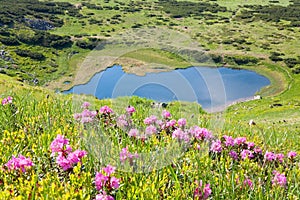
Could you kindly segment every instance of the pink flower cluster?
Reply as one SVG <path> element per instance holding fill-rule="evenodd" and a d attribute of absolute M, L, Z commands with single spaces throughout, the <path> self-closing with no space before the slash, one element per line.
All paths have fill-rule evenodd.
<path fill-rule="evenodd" d="M 109 107 L 105 105 L 106 106 L 101 107 L 99 112 L 102 114 L 107 115 L 111 114 L 112 112 L 113 114 L 113 110 Z"/>
<path fill-rule="evenodd" d="M 192 136 L 197 140 L 203 141 L 204 140 L 208 140 L 212 138 L 212 134 L 209 130 L 205 128 L 201 128 L 198 126 L 195 126 L 191 127 L 189 131 Z"/>
<path fill-rule="evenodd" d="M 184 131 L 179 128 L 175 130 L 172 134 L 172 138 L 176 138 L 180 141 L 185 141 L 183 142 L 188 143 L 190 141 L 190 137 L 188 132 Z"/>
<path fill-rule="evenodd" d="M 287 183 L 287 180 L 284 174 L 280 174 L 278 171 L 274 170 L 273 173 L 274 176 L 272 180 L 272 184 L 274 185 L 278 185 L 282 187 L 285 187 Z"/>
<path fill-rule="evenodd" d="M 284 168 L 288 168 L 289 165 L 288 162 L 295 162 L 296 156 L 297 158 L 297 153 L 293 151 L 288 152 L 286 156 L 284 154 L 267 151 L 263 154 L 262 150 L 252 142 L 247 142 L 246 138 L 244 137 L 233 138 L 229 136 L 224 135 L 221 140 L 217 140 L 212 143 L 210 150 L 211 152 L 220 154 L 221 153 L 227 153 L 232 159 L 237 161 L 242 160 L 249 159 L 262 164 L 266 164 L 271 163 L 271 166 L 273 165 L 272 163 L 276 163 L 276 166 L 282 165 Z M 284 187 L 287 181 L 285 176 L 276 171 L 273 171 L 274 177 L 272 180 L 272 185 L 278 185 Z M 244 184 L 248 185 L 252 188 L 252 184 L 250 184 L 249 180 L 245 180 Z"/>
<path fill-rule="evenodd" d="M 88 123 L 92 122 L 97 115 L 97 112 L 95 111 L 91 111 L 88 109 L 90 105 L 90 103 L 88 102 L 84 102 L 81 107 L 84 109 L 81 113 L 75 113 L 74 115 L 74 119 L 78 121 L 79 121 L 84 124 L 84 123 Z"/>
<path fill-rule="evenodd" d="M 50 146 L 52 153 L 51 155 L 53 156 L 57 154 L 56 161 L 56 162 L 62 169 L 66 171 L 67 170 L 72 169 L 74 165 L 75 165 L 79 162 L 81 162 L 81 160 L 86 154 L 87 156 L 87 152 L 82 150 L 76 150 L 73 152 L 72 153 L 72 148 L 69 144 L 69 140 L 65 138 L 61 135 L 57 135 L 57 136 L 52 142 Z"/>
<path fill-rule="evenodd" d="M 162 115 L 165 119 L 167 119 L 171 117 L 170 111 L 169 113 L 167 110 L 163 110 Z"/>
<path fill-rule="evenodd" d="M 131 122 L 131 120 L 126 118 L 128 117 L 124 114 L 123 114 L 121 115 L 117 118 L 117 119 L 116 123 L 119 128 L 124 129 L 129 126 L 129 125 Z"/>
<path fill-rule="evenodd" d="M 253 189 L 253 182 L 249 179 L 248 178 L 244 180 L 243 183 L 244 188 L 245 187 L 250 187 L 248 188 Z"/>
<path fill-rule="evenodd" d="M 135 112 L 136 112 L 135 108 L 133 106 L 129 106 L 126 108 L 126 112 L 130 115 L 131 115 Z"/>
<path fill-rule="evenodd" d="M 221 153 L 222 152 L 222 148 L 221 141 L 219 140 L 215 140 L 217 141 L 213 141 L 211 146 L 210 151 L 211 151 L 215 153 Z"/>
<path fill-rule="evenodd" d="M 134 153 L 134 154 L 128 151 L 128 147 L 124 148 L 123 148 L 120 153 L 120 160 L 123 164 L 128 160 L 131 165 L 132 163 L 132 162 L 134 158 L 138 158 L 138 154 L 136 153 Z"/>
<path fill-rule="evenodd" d="M 2 101 L 2 105 L 11 104 L 12 104 L 12 102 L 13 98 L 11 96 L 7 96 L 9 97 L 3 99 Z"/>
<path fill-rule="evenodd" d="M 158 120 L 156 116 L 155 115 L 151 115 L 151 116 L 144 119 L 144 124 L 148 125 L 152 125 L 156 124 L 157 120 Z"/>
<path fill-rule="evenodd" d="M 96 196 L 95 200 L 113 200 L 115 199 L 111 196 L 109 194 L 108 196 L 104 190 L 102 193 L 96 195 Z"/>
<path fill-rule="evenodd" d="M 211 187 L 210 189 L 210 184 L 206 184 L 203 188 L 202 184 L 202 180 L 199 181 L 201 182 L 196 181 L 196 182 L 198 185 L 194 192 L 194 199 L 203 200 L 204 200 L 208 199 L 212 192 Z"/>
<path fill-rule="evenodd" d="M 20 154 L 18 157 L 16 157 L 12 156 L 12 159 L 8 161 L 5 165 L 8 169 L 8 170 L 12 171 L 13 170 L 19 170 L 19 169 L 24 173 L 26 170 L 27 169 L 33 166 L 33 164 L 30 158 L 27 158 Z"/>
<path fill-rule="evenodd" d="M 96 196 L 96 200 L 101 199 L 109 200 L 113 200 L 114 198 L 106 193 L 106 191 L 110 192 L 115 189 L 118 189 L 120 185 L 120 179 L 117 178 L 111 175 L 115 172 L 115 170 L 116 168 L 110 165 L 107 165 L 104 169 L 103 167 L 101 171 L 96 173 L 95 180 L 95 185 L 97 190 L 102 192 Z"/>

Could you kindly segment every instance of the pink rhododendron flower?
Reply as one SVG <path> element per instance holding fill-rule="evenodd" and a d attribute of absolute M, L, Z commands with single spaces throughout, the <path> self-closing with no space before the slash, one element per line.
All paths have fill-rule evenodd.
<path fill-rule="evenodd" d="M 145 132 L 146 135 L 149 136 L 156 134 L 157 130 L 158 129 L 154 126 L 152 125 L 150 125 L 146 127 Z"/>
<path fill-rule="evenodd" d="M 273 152 L 269 152 L 267 151 L 264 156 L 264 158 L 268 161 L 274 161 L 276 158 L 275 154 Z"/>
<path fill-rule="evenodd" d="M 174 120 L 171 120 L 165 123 L 167 124 L 165 125 L 167 128 L 170 127 L 174 127 L 176 124 L 176 120 L 172 119 Z"/>
<path fill-rule="evenodd" d="M 115 172 L 116 167 L 110 166 L 112 165 L 107 165 L 104 169 L 103 167 L 103 171 L 107 174 L 105 175 L 109 176 Z"/>
<path fill-rule="evenodd" d="M 248 186 L 249 188 L 253 189 L 253 184 L 251 180 L 249 179 L 245 179 L 243 183 L 244 186 Z"/>
<path fill-rule="evenodd" d="M 221 141 L 219 140 L 217 140 L 213 142 L 210 149 L 212 152 L 218 153 L 222 152 L 222 150 Z"/>
<path fill-rule="evenodd" d="M 87 109 L 91 104 L 88 102 L 84 102 L 81 107 L 82 108 Z"/>
<path fill-rule="evenodd" d="M 96 188 L 98 191 L 103 189 L 103 188 L 108 180 L 109 180 L 109 176 L 106 176 L 99 172 L 97 172 L 95 178 L 95 184 Z"/>
<path fill-rule="evenodd" d="M 262 154 L 262 150 L 259 148 L 254 148 L 254 150 L 253 151 L 257 154 Z"/>
<path fill-rule="evenodd" d="M 110 182 L 110 186 L 114 189 L 118 189 L 120 184 L 120 180 L 119 179 L 115 177 L 111 177 Z"/>
<path fill-rule="evenodd" d="M 151 116 L 144 119 L 144 124 L 149 125 L 153 124 L 157 122 L 157 117 L 153 115 L 151 115 Z"/>
<path fill-rule="evenodd" d="M 237 160 L 238 158 L 238 153 L 234 151 L 230 151 L 229 154 L 229 155 L 232 159 Z"/>
<path fill-rule="evenodd" d="M 280 154 L 276 154 L 275 156 L 277 161 L 280 161 L 278 162 L 282 163 L 284 158 L 284 154 L 278 153 Z"/>
<path fill-rule="evenodd" d="M 103 191 L 101 194 L 97 194 L 95 200 L 114 200 L 114 198 L 112 196 L 108 195 Z"/>
<path fill-rule="evenodd" d="M 104 107 L 101 107 L 99 112 L 102 114 L 108 114 L 113 113 L 113 111 L 110 107 L 106 106 L 102 106 Z"/>
<path fill-rule="evenodd" d="M 247 142 L 246 144 L 247 144 L 248 149 L 251 149 L 255 147 L 255 143 L 251 142 Z"/>
<path fill-rule="evenodd" d="M 225 140 L 225 145 L 226 147 L 233 146 L 234 146 L 234 139 L 230 136 L 224 135 L 223 137 Z"/>
<path fill-rule="evenodd" d="M 179 127 L 184 127 L 186 124 L 186 119 L 184 118 L 182 118 L 177 121 Z"/>
<path fill-rule="evenodd" d="M 56 163 L 65 171 L 71 169 L 72 167 L 72 163 L 66 158 L 62 155 L 58 155 L 56 159 Z"/>
<path fill-rule="evenodd" d="M 72 148 L 70 146 L 66 146 L 69 144 L 69 140 L 65 138 L 62 135 L 58 134 L 57 136 L 52 142 L 50 146 L 52 152 L 52 156 L 54 153 L 65 152 L 67 150 L 68 152 L 72 151 Z M 67 147 L 69 148 L 66 148 Z"/>
<path fill-rule="evenodd" d="M 171 116 L 170 112 L 166 111 L 168 110 L 163 110 L 162 112 L 162 116 L 166 119 L 170 118 Z"/>
<path fill-rule="evenodd" d="M 133 154 L 132 153 L 128 151 L 128 147 L 124 148 L 123 148 L 120 153 L 120 161 L 123 163 L 125 163 L 126 160 L 129 160 L 131 162 L 133 158 L 138 158 L 138 154 L 137 153 Z"/>
<path fill-rule="evenodd" d="M 138 129 L 131 129 L 128 134 L 130 137 L 136 137 L 134 138 L 138 137 L 139 133 Z"/>
<path fill-rule="evenodd" d="M 278 185 L 282 187 L 286 186 L 287 180 L 284 174 L 280 174 L 278 171 L 274 170 L 273 172 L 274 176 L 272 180 L 272 184 L 274 185 Z"/>
<path fill-rule="evenodd" d="M 12 104 L 13 98 L 11 96 L 7 96 L 9 97 L 3 99 L 2 101 L 2 105 L 11 104 Z"/>
<path fill-rule="evenodd" d="M 250 159 L 254 157 L 251 151 L 249 150 L 243 150 L 241 153 L 241 157 L 244 161 L 246 158 Z"/>
<path fill-rule="evenodd" d="M 296 157 L 297 155 L 297 153 L 293 151 L 291 151 L 287 154 L 288 158 L 292 159 Z"/>
<path fill-rule="evenodd" d="M 126 119 L 126 115 L 122 114 L 124 115 L 120 115 L 117 119 L 117 123 L 116 121 L 118 127 L 120 128 L 124 128 L 128 126 L 129 125 Z"/>
<path fill-rule="evenodd" d="M 205 128 L 201 128 L 197 126 L 193 126 L 189 131 L 191 135 L 195 138 L 199 140 L 202 140 L 207 139 L 207 140 L 212 138 L 212 133 Z"/>
<path fill-rule="evenodd" d="M 133 106 L 129 106 L 126 108 L 126 112 L 130 115 L 131 115 L 136 111 L 134 107 Z"/>
<path fill-rule="evenodd" d="M 23 173 L 29 168 L 33 166 L 33 164 L 30 158 L 27 158 L 20 154 L 18 157 L 16 157 L 12 156 L 12 160 L 11 158 L 4 166 L 8 168 L 8 170 L 16 170 L 21 169 Z"/>
<path fill-rule="evenodd" d="M 175 130 L 172 134 L 172 138 L 176 138 L 180 141 L 190 142 L 189 141 L 190 139 L 188 133 L 184 131 L 182 131 L 182 130 L 178 128 L 178 129 Z"/>
<path fill-rule="evenodd" d="M 240 145 L 246 143 L 246 138 L 244 137 L 239 137 L 235 139 L 234 142 L 235 144 Z"/>
<path fill-rule="evenodd" d="M 212 191 L 210 188 L 210 184 L 206 184 L 204 188 L 203 188 L 202 184 L 202 180 L 200 180 L 200 182 L 197 188 L 195 189 L 194 194 L 194 199 L 204 200 L 209 199 L 207 198 L 211 195 Z"/>

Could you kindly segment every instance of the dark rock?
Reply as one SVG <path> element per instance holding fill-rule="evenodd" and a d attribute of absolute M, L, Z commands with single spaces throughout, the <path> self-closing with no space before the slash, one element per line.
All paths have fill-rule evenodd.
<path fill-rule="evenodd" d="M 30 19 L 24 18 L 25 23 L 30 27 L 34 29 L 41 30 L 50 30 L 55 28 L 51 23 L 41 19 Z"/>

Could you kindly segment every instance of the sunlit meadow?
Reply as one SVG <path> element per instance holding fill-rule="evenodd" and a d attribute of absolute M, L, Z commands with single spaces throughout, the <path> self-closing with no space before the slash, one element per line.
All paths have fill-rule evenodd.
<path fill-rule="evenodd" d="M 1 167 L 0 174 L 0 199 L 202 199 L 297 199 L 299 195 L 299 184 L 300 176 L 298 152 L 294 150 L 292 145 L 286 144 L 286 149 L 279 149 L 265 144 L 262 138 L 254 133 L 250 137 L 245 133 L 250 132 L 251 127 L 242 129 L 246 132 L 232 131 L 234 125 L 226 124 L 220 133 L 216 133 L 205 127 L 207 115 L 200 116 L 198 123 L 190 122 L 190 116 L 183 117 L 184 113 L 178 114 L 175 108 L 152 108 L 150 100 L 132 97 L 126 106 L 120 109 L 109 101 L 99 101 L 96 105 L 83 101 L 78 111 L 74 113 L 72 98 L 68 98 L 57 95 L 48 95 L 37 99 L 33 97 L 24 98 L 14 93 L 11 93 L 1 97 L 0 114 L 1 118 L 0 127 L 1 135 L 0 150 L 0 161 Z M 142 155 L 166 147 L 171 144 L 175 144 L 180 150 L 178 154 L 161 165 L 153 165 L 147 170 L 140 167 L 149 163 L 139 163 Z M 109 138 L 109 144 L 103 143 L 102 137 Z M 150 111 L 154 109 L 160 114 L 154 115 Z M 111 158 L 100 157 L 104 155 L 111 155 Z M 108 152 L 102 152 L 109 145 Z"/>

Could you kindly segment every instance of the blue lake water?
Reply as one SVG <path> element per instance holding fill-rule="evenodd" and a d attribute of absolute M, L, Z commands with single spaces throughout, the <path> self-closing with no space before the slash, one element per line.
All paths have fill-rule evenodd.
<path fill-rule="evenodd" d="M 267 78 L 249 70 L 239 70 L 226 68 L 191 67 L 184 69 L 179 69 L 167 72 L 153 73 L 148 73 L 144 76 L 140 76 L 133 74 L 128 74 L 123 71 L 121 66 L 113 66 L 93 76 L 88 83 L 76 86 L 63 93 L 89 94 L 93 95 L 100 99 L 113 98 L 121 96 L 137 96 L 144 97 L 161 102 L 167 102 L 177 100 L 183 101 L 198 102 L 204 108 L 209 108 L 221 106 L 240 99 L 251 97 L 263 87 L 271 84 Z"/>

